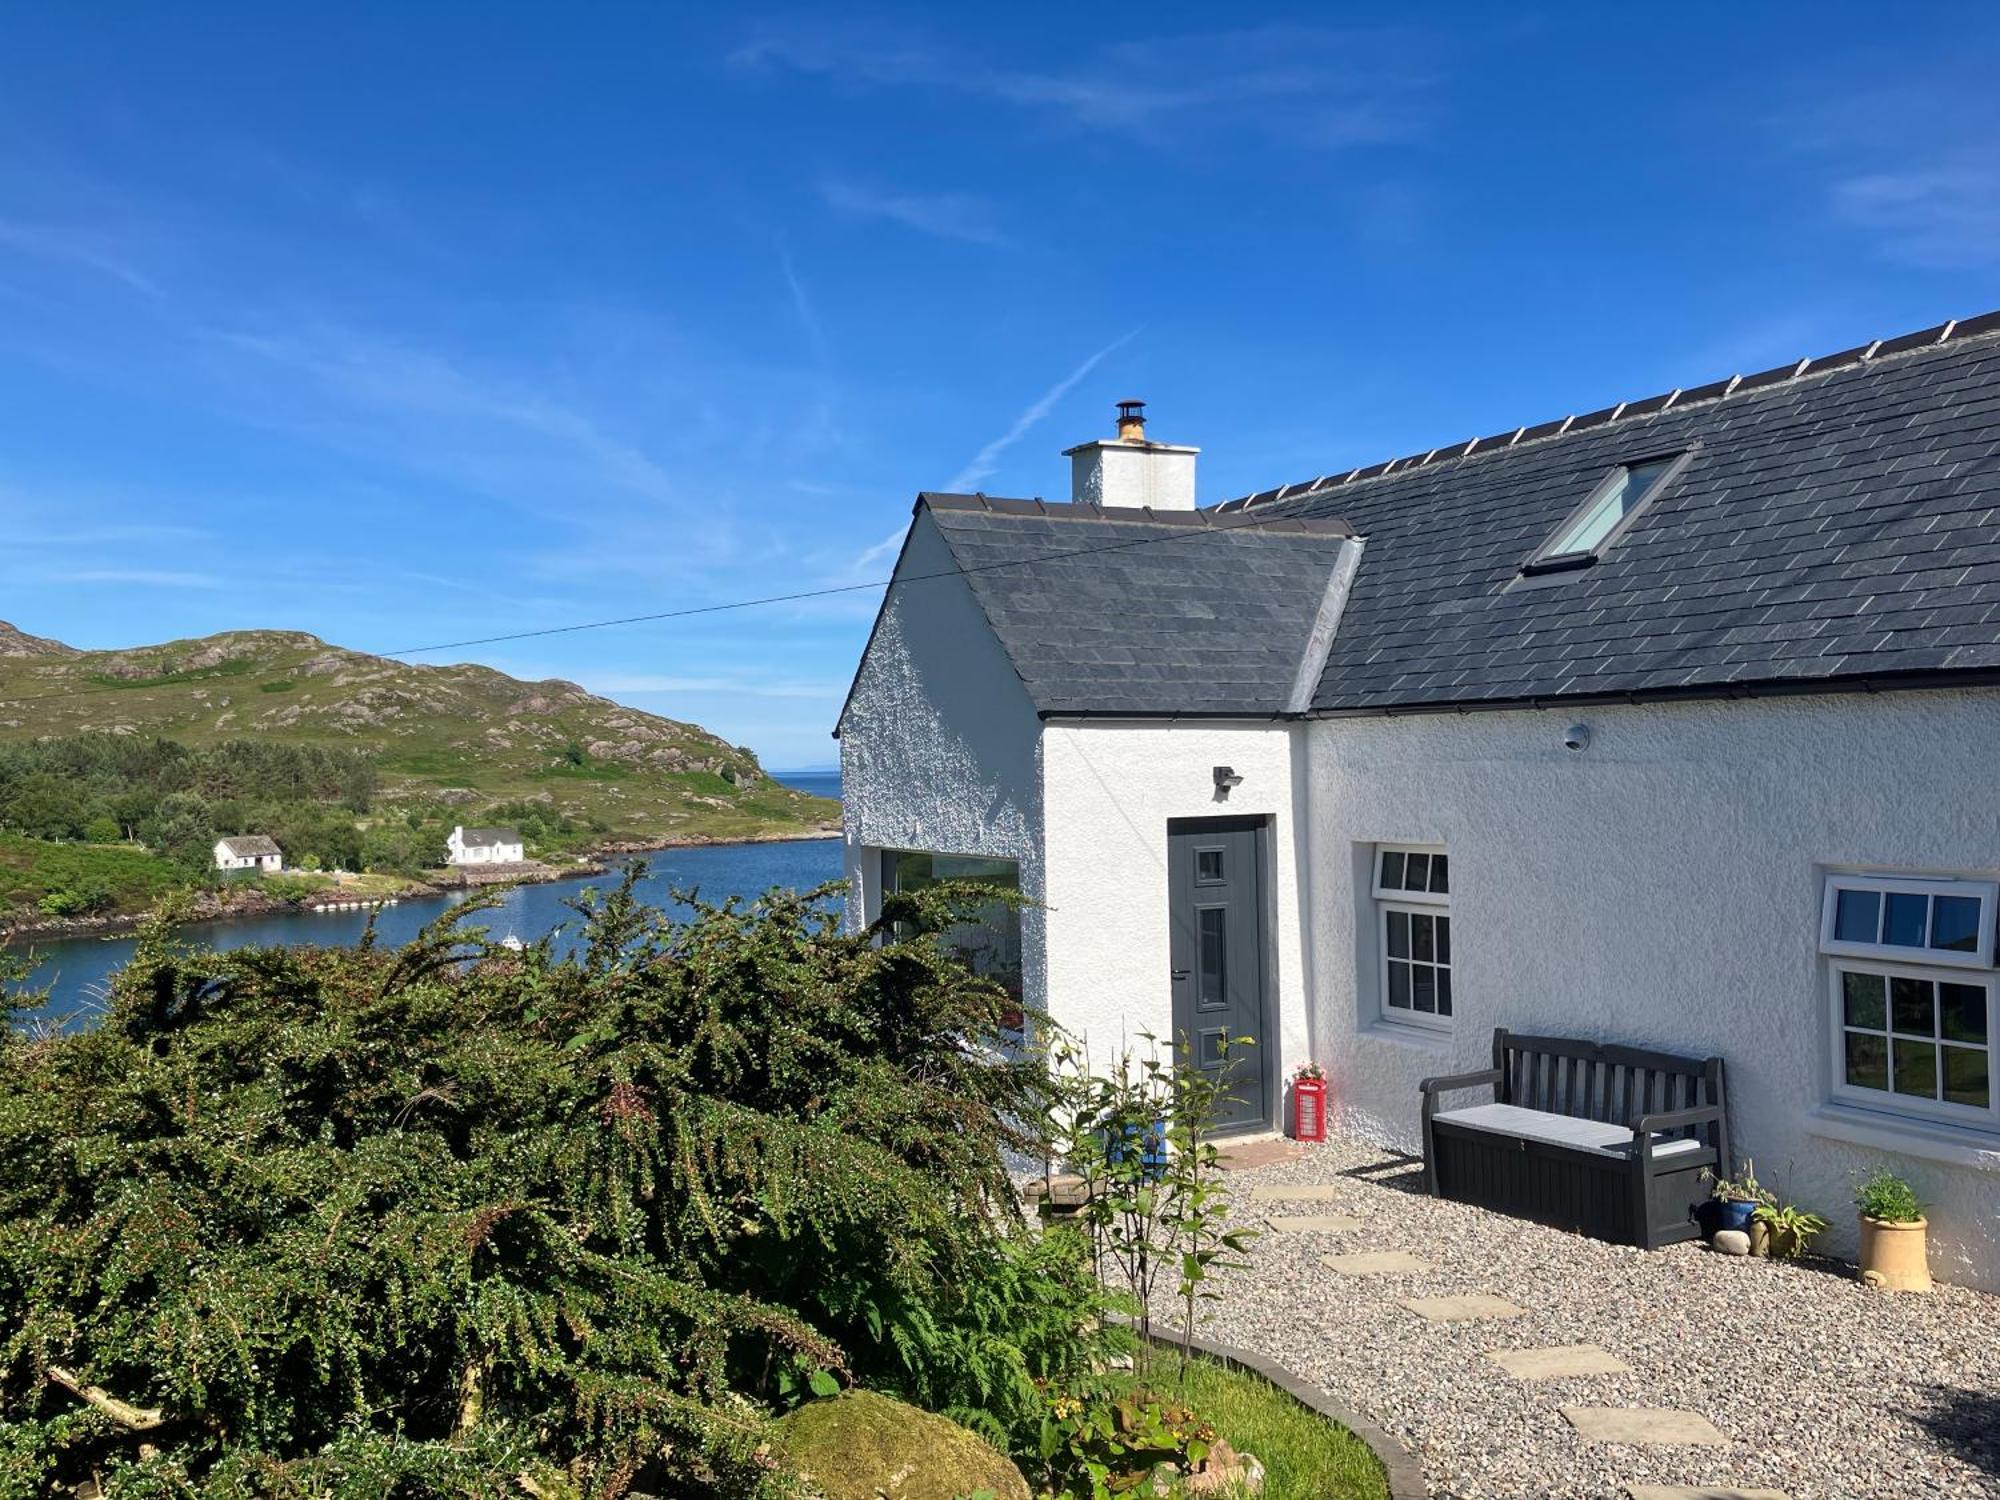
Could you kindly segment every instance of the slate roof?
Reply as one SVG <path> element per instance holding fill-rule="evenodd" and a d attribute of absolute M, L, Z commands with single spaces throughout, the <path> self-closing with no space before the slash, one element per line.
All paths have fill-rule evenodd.
<path fill-rule="evenodd" d="M 954 495 L 920 496 L 1043 716 L 1329 716 L 1581 702 L 2000 683 L 2000 311 L 1825 355 L 1263 492 L 1189 514 Z M 1520 568 L 1618 465 L 1685 452 L 1689 457 L 1593 566 L 1524 578 Z M 1334 567 L 1349 535 L 1366 547 L 1313 692 L 1290 692 L 1324 640 Z"/>
<path fill-rule="evenodd" d="M 519 832 L 510 828 L 462 828 L 461 833 L 461 846 L 466 847 L 488 847 L 518 844 L 522 842 Z"/>
<path fill-rule="evenodd" d="M 1263 717 L 1284 712 L 1341 543 L 1352 533 L 1339 519 L 1270 517 L 1248 526 L 1200 512 L 1163 512 L 943 494 L 920 496 L 1040 713 L 1054 716 L 1089 712 L 1145 716 L 1232 714 Z"/>
<path fill-rule="evenodd" d="M 2000 313 L 1839 354 L 1612 409 L 1529 430 L 1218 508 L 1224 517 L 1340 515 L 1366 538 L 1366 551 L 1311 707 L 1332 714 L 1573 698 L 1912 685 L 2000 668 Z M 1694 456 L 1595 566 L 1527 581 L 1518 569 L 1616 464 L 1683 450 Z"/>
<path fill-rule="evenodd" d="M 268 836 L 251 835 L 226 837 L 218 841 L 230 857 L 243 858 L 281 856 L 280 846 Z"/>

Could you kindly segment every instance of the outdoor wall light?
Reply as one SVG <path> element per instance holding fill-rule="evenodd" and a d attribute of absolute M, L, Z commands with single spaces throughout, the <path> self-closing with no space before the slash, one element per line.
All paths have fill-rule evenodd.
<path fill-rule="evenodd" d="M 1227 765 L 1213 767 L 1212 776 L 1218 798 L 1226 799 L 1231 789 L 1241 784 L 1244 778 Z"/>

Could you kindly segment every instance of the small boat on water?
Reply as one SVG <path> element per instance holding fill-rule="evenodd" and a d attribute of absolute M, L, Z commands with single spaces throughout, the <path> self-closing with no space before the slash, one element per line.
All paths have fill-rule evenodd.
<path fill-rule="evenodd" d="M 526 943 L 511 931 L 500 940 L 499 946 L 513 952 L 519 952 L 525 950 Z"/>

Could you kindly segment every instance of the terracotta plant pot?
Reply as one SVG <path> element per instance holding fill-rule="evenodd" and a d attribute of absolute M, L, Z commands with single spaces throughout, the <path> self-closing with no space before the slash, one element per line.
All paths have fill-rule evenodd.
<path fill-rule="evenodd" d="M 1928 1292 L 1932 1290 L 1932 1281 L 1928 1270 L 1926 1241 L 1927 1219 L 1919 1218 L 1910 1222 L 1891 1222 L 1878 1220 L 1862 1215 L 1860 1219 L 1860 1278 L 1870 1286 L 1897 1291 Z"/>

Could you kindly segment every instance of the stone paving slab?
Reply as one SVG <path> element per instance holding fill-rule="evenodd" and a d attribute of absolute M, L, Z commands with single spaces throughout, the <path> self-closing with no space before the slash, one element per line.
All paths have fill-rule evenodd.
<path fill-rule="evenodd" d="M 1284 1234 L 1349 1231 L 1366 1228 L 1365 1221 L 1345 1215 L 1331 1214 L 1314 1215 L 1272 1215 L 1264 1221 L 1272 1232 Z"/>
<path fill-rule="evenodd" d="M 1300 1149 L 1295 1142 L 1283 1137 L 1251 1141 L 1221 1150 L 1216 1164 L 1224 1170 L 1248 1170 L 1290 1161 L 1298 1156 Z"/>
<path fill-rule="evenodd" d="M 1322 1259 L 1322 1264 L 1342 1275 L 1357 1276 L 1400 1274 L 1429 1271 L 1434 1268 L 1431 1263 L 1407 1252 L 1398 1250 L 1326 1255 Z"/>
<path fill-rule="evenodd" d="M 1701 1414 L 1671 1408 L 1627 1407 L 1585 1407 L 1565 1406 L 1560 1409 L 1584 1441 L 1621 1444 L 1664 1445 L 1727 1445 L 1730 1440 Z"/>
<path fill-rule="evenodd" d="M 1527 1310 L 1502 1298 L 1483 1293 L 1466 1294 L 1421 1298 L 1398 1298 L 1401 1305 L 1429 1321 L 1438 1322 L 1463 1322 L 1512 1318 L 1524 1315 Z"/>
<path fill-rule="evenodd" d="M 1341 1184 L 1300 1184 L 1296 1185 L 1260 1185 L 1252 1188 L 1249 1195 L 1250 1202 L 1309 1202 L 1340 1201 L 1349 1195 Z"/>
<path fill-rule="evenodd" d="M 1579 1344 L 1544 1348 L 1495 1350 L 1486 1355 L 1519 1380 L 1536 1380 L 1584 1377 L 1595 1375 L 1629 1373 L 1630 1365 L 1596 1344 Z"/>
<path fill-rule="evenodd" d="M 1672 1486 L 1637 1484 L 1624 1487 L 1628 1500 L 1791 1500 L 1785 1491 L 1762 1488 L 1753 1489 L 1722 1486 Z"/>

